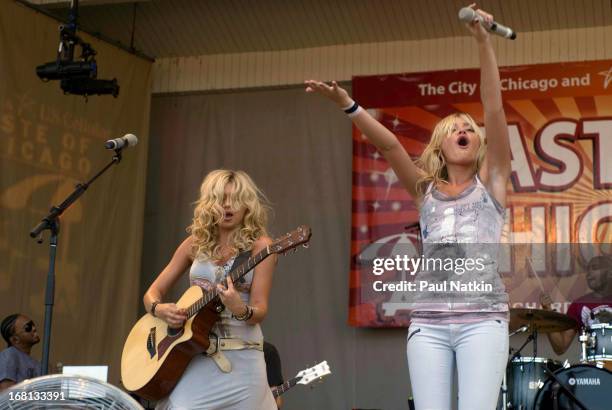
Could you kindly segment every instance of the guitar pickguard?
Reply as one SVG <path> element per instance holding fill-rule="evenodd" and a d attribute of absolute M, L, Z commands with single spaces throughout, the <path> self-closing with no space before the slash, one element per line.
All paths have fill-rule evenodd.
<path fill-rule="evenodd" d="M 175 340 L 180 337 L 184 334 L 184 328 L 173 328 L 167 327 L 167 336 L 162 339 L 157 346 L 158 354 L 158 360 L 162 358 L 166 351 Z"/>

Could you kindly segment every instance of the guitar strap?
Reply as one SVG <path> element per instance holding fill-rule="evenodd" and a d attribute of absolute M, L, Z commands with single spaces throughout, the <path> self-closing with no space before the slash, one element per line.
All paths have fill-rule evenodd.
<path fill-rule="evenodd" d="M 251 251 L 247 249 L 247 251 L 240 252 L 234 260 L 234 261 L 230 269 L 230 273 L 231 272 L 236 268 L 246 261 L 251 255 Z M 245 283 L 245 278 L 243 275 L 237 282 L 241 283 Z"/>
<path fill-rule="evenodd" d="M 211 338 L 211 343 L 207 352 L 205 353 L 216 363 L 220 370 L 228 374 L 232 369 L 231 363 L 222 350 L 232 350 L 253 349 L 263 350 L 263 344 L 246 342 L 239 339 L 220 339 L 215 335 L 216 338 Z M 251 255 L 251 251 L 247 250 L 239 253 L 234 260 L 229 272 L 231 272 L 247 260 Z M 239 283 L 245 283 L 245 277 L 243 276 L 236 281 Z"/>

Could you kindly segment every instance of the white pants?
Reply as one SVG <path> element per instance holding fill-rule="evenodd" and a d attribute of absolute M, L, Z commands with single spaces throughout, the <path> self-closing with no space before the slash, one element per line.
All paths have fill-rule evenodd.
<path fill-rule="evenodd" d="M 433 325 L 416 323 L 410 325 L 407 342 L 407 353 L 410 377 L 416 410 L 451 410 L 451 395 L 455 360 L 457 365 L 458 383 L 458 410 L 492 410 L 496 408 L 499 393 L 508 356 L 509 339 L 507 321 L 488 320 L 477 323 Z"/>

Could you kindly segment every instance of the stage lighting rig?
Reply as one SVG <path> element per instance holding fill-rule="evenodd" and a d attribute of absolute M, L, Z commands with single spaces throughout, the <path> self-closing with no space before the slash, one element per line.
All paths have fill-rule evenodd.
<path fill-rule="evenodd" d="M 78 0 L 73 0 L 70 11 L 69 24 L 60 26 L 60 42 L 56 61 L 50 62 L 37 66 L 36 73 L 42 81 L 60 80 L 60 85 L 65 94 L 73 94 L 86 96 L 110 94 L 117 98 L 119 91 L 119 86 L 116 79 L 108 80 L 97 80 L 97 71 L 96 52 L 89 43 L 85 43 L 76 35 L 78 8 Z M 81 50 L 80 59 L 74 60 L 75 49 L 78 45 Z"/>

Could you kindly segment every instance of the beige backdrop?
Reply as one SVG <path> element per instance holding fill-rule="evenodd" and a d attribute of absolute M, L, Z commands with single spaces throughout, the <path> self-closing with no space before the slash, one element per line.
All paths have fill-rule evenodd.
<path fill-rule="evenodd" d="M 121 87 L 119 97 L 93 96 L 86 102 L 83 97 L 63 95 L 58 81 L 43 83 L 35 74 L 35 66 L 55 59 L 59 40 L 58 22 L 11 1 L 1 0 L 0 8 L 0 317 L 20 311 L 32 317 L 42 338 L 43 329 L 44 295 L 49 250 L 47 238 L 41 246 L 28 237 L 28 232 L 46 213 L 51 204 L 59 204 L 78 182 L 85 181 L 111 159 L 112 153 L 103 148 L 103 141 L 132 132 L 140 138 L 138 146 L 125 151 L 123 161 L 103 175 L 63 217 L 58 249 L 56 292 L 50 360 L 50 367 L 58 362 L 77 365 L 110 364 L 110 380 L 118 383 L 120 357 L 124 339 L 135 319 L 139 300 L 139 281 L 149 119 L 151 63 L 79 33 L 98 52 L 99 78 L 117 78 Z M 32 352 L 38 360 L 42 354 L 42 342 Z"/>

